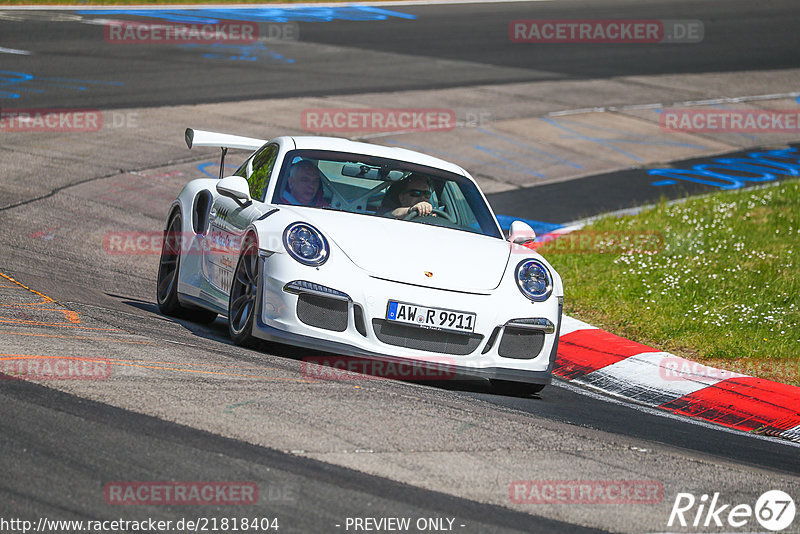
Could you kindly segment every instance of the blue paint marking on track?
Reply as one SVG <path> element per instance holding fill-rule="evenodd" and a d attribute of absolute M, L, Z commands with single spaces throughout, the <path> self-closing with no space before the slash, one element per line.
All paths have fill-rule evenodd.
<path fill-rule="evenodd" d="M 800 153 L 796 147 L 758 152 L 748 152 L 744 158 L 717 158 L 708 163 L 697 164 L 688 169 L 651 169 L 647 171 L 649 175 L 667 178 L 650 184 L 657 187 L 676 184 L 678 180 L 702 184 L 725 190 L 741 188 L 750 183 L 774 181 L 781 177 L 795 177 L 800 176 Z"/>
<path fill-rule="evenodd" d="M 565 165 L 573 167 L 577 169 L 584 169 L 581 165 L 562 158 L 521 142 L 517 140 L 500 134 L 495 132 L 491 132 L 483 128 L 476 129 L 481 133 L 497 138 L 522 148 L 523 150 L 531 152 Z"/>
<path fill-rule="evenodd" d="M 673 146 L 697 149 L 701 150 L 706 148 L 705 146 L 679 142 L 670 141 L 657 137 L 633 134 L 622 130 L 589 125 L 576 121 L 564 119 L 542 118 L 542 120 L 564 131 L 570 135 L 565 138 L 592 142 L 621 154 L 637 162 L 642 162 L 641 158 L 617 146 L 617 144 L 627 144 L 661 146 Z M 583 134 L 577 130 L 581 128 L 596 131 L 622 135 L 624 137 L 613 137 L 609 138 Z"/>
<path fill-rule="evenodd" d="M 206 170 L 208 167 L 215 166 L 219 169 L 219 164 L 215 162 L 206 162 L 208 163 L 197 164 L 197 169 L 202 173 L 210 177 L 215 179 L 219 178 L 219 170 L 214 174 L 213 174 Z M 238 166 L 229 164 L 226 164 L 225 167 L 227 168 L 229 167 L 234 169 L 238 169 Z"/>
<path fill-rule="evenodd" d="M 88 80 L 57 77 L 39 77 L 29 73 L 0 70 L 0 98 L 19 99 L 21 93 L 27 92 L 32 93 L 45 93 L 49 87 L 63 88 L 81 91 L 87 91 L 90 86 L 104 85 L 123 86 L 123 82 L 113 82 L 93 80 Z M 6 91 L 2 88 L 10 88 Z"/>
<path fill-rule="evenodd" d="M 399 18 L 413 20 L 418 18 L 414 15 L 377 7 L 353 4 L 349 6 L 267 7 L 221 8 L 174 10 L 159 8 L 145 9 L 83 10 L 76 13 L 83 15 L 124 15 L 154 18 L 170 22 L 188 24 L 216 24 L 222 21 L 277 22 L 328 22 L 336 20 L 359 21 L 380 21 L 392 18 Z"/>
<path fill-rule="evenodd" d="M 509 159 L 502 157 L 504 156 L 513 157 L 516 153 L 504 150 L 491 148 L 480 145 L 475 145 L 472 147 L 487 154 L 503 162 L 505 166 L 510 166 L 514 168 L 519 172 L 530 175 L 542 178 L 546 177 L 545 175 L 539 172 L 535 171 L 528 167 L 514 162 Z"/>
<path fill-rule="evenodd" d="M 563 225 L 528 219 L 512 216 L 496 214 L 496 217 L 500 225 L 502 230 L 507 231 L 510 229 L 511 224 L 515 221 L 521 221 L 527 223 L 536 233 L 539 236 L 546 234 L 563 227 Z"/>
<path fill-rule="evenodd" d="M 287 64 L 293 64 L 295 60 L 284 56 L 266 46 L 260 42 L 244 45 L 223 44 L 221 43 L 205 44 L 189 44 L 179 45 L 180 49 L 189 50 L 210 51 L 202 55 L 204 58 L 213 59 L 219 59 L 235 61 L 257 61 L 266 57 Z"/>

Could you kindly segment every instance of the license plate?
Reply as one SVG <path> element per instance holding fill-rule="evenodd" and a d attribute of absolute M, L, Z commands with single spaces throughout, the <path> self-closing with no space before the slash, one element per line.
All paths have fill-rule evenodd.
<path fill-rule="evenodd" d="M 386 319 L 391 321 L 414 325 L 425 328 L 463 332 L 474 332 L 476 313 L 462 312 L 451 310 L 417 305 L 395 301 L 389 301 Z"/>

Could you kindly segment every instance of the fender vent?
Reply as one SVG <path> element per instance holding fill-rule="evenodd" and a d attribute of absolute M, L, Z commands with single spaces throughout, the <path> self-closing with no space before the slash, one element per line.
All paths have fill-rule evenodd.
<path fill-rule="evenodd" d="M 209 224 L 209 214 L 211 206 L 211 196 L 209 192 L 204 190 L 195 197 L 192 213 L 192 221 L 193 229 L 196 234 L 204 234 L 207 232 Z"/>

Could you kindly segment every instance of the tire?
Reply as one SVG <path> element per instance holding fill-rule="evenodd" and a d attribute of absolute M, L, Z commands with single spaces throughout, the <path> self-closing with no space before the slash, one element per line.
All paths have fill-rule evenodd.
<path fill-rule="evenodd" d="M 492 392 L 508 396 L 527 397 L 539 393 L 545 388 L 545 384 L 538 384 L 492 379 L 490 381 Z"/>
<path fill-rule="evenodd" d="M 259 273 L 259 264 L 258 247 L 252 235 L 248 235 L 244 241 L 242 252 L 236 267 L 231 285 L 228 309 L 228 326 L 230 337 L 235 344 L 242 346 L 251 347 L 255 346 L 257 342 L 252 334 L 257 302 L 259 283 L 258 279 Z"/>
<path fill-rule="evenodd" d="M 160 312 L 166 315 L 206 324 L 213 322 L 217 316 L 217 313 L 207 310 L 196 308 L 188 308 L 181 305 L 178 299 L 177 284 L 180 264 L 182 227 L 180 214 L 175 213 L 169 222 L 162 247 L 157 278 L 157 302 Z"/>

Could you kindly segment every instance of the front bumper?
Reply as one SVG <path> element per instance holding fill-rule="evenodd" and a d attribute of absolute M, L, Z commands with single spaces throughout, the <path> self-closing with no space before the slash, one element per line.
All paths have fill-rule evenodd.
<path fill-rule="evenodd" d="M 259 338 L 332 353 L 399 363 L 409 361 L 445 363 L 459 376 L 549 384 L 556 355 L 561 318 L 561 296 L 554 295 L 544 302 L 531 302 L 521 296 L 516 287 L 505 284 L 488 294 L 468 293 L 422 287 L 379 279 L 351 267 L 344 270 L 334 265 L 326 265 L 323 269 L 300 265 L 285 254 L 262 255 L 259 300 L 253 334 Z M 445 334 L 412 326 L 405 327 L 385 321 L 389 299 L 476 313 L 475 331 L 468 341 L 462 334 Z M 533 352 L 522 354 L 530 333 L 537 337 Z M 411 334 L 412 340 L 403 340 L 403 332 Z M 314 305 L 330 303 L 329 308 Z M 304 284 L 291 284 L 298 281 L 309 282 Z"/>

